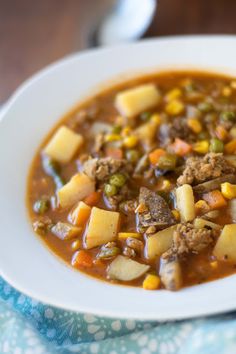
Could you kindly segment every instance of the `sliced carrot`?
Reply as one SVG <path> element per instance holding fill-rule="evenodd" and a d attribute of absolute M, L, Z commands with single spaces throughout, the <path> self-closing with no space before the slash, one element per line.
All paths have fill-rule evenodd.
<path fill-rule="evenodd" d="M 69 220 L 75 225 L 84 227 L 86 223 L 89 218 L 91 211 L 91 207 L 87 204 L 89 203 L 85 203 L 82 201 L 80 201 L 77 206 L 73 209 L 69 216 Z"/>
<path fill-rule="evenodd" d="M 149 154 L 149 159 L 151 163 L 151 164 L 156 165 L 158 162 L 161 156 L 164 156 L 166 153 L 166 151 L 162 149 L 156 149 Z"/>
<path fill-rule="evenodd" d="M 96 192 L 96 191 L 92 193 L 89 196 L 84 199 L 84 203 L 90 206 L 96 206 L 99 202 L 101 198 L 101 192 Z"/>
<path fill-rule="evenodd" d="M 122 149 L 114 147 L 108 147 L 105 149 L 105 153 L 107 157 L 111 157 L 115 159 L 122 159 L 123 157 L 123 153 Z"/>
<path fill-rule="evenodd" d="M 218 125 L 216 128 L 215 133 L 218 139 L 223 140 L 221 141 L 225 141 L 226 137 L 227 139 L 228 134 L 227 130 L 221 125 Z"/>
<path fill-rule="evenodd" d="M 171 146 L 172 151 L 176 154 L 180 156 L 184 156 L 190 152 L 192 151 L 192 146 L 186 142 L 178 138 L 176 138 L 174 142 Z"/>
<path fill-rule="evenodd" d="M 225 152 L 229 154 L 235 153 L 236 151 L 236 139 L 234 139 L 229 142 L 230 143 L 225 144 L 224 149 Z"/>
<path fill-rule="evenodd" d="M 220 191 L 219 190 L 215 190 L 210 192 L 209 192 L 203 195 L 203 198 L 208 204 L 211 209 L 217 209 L 223 207 L 225 207 L 227 204 L 227 202 Z"/>
<path fill-rule="evenodd" d="M 87 251 L 83 250 L 78 250 L 74 255 L 72 259 L 72 265 L 75 267 L 92 267 L 93 263 L 93 259 L 91 255 Z"/>

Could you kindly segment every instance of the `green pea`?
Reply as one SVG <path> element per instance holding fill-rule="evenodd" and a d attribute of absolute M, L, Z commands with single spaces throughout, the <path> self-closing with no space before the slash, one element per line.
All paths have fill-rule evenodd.
<path fill-rule="evenodd" d="M 124 185 L 126 181 L 126 177 L 122 174 L 121 173 L 117 173 L 117 174 L 112 175 L 109 180 L 109 183 L 114 186 L 119 188 L 123 186 Z"/>
<path fill-rule="evenodd" d="M 205 122 L 208 123 L 213 123 L 215 122 L 217 118 L 216 114 L 212 113 L 208 113 L 208 115 L 207 113 L 204 119 Z"/>
<path fill-rule="evenodd" d="M 35 212 L 35 213 L 39 214 L 43 214 L 48 211 L 49 207 L 50 207 L 50 203 L 48 199 L 39 199 L 41 200 L 37 200 L 34 204 L 33 209 Z"/>
<path fill-rule="evenodd" d="M 221 113 L 220 118 L 221 120 L 226 121 L 234 121 L 236 120 L 236 116 L 234 112 L 232 111 L 225 111 Z"/>
<path fill-rule="evenodd" d="M 214 139 L 211 139 L 209 149 L 211 152 L 220 153 L 224 151 L 224 145 L 222 141 L 216 138 L 212 138 Z"/>
<path fill-rule="evenodd" d="M 115 125 L 112 129 L 112 133 L 115 134 L 119 134 L 121 132 L 122 128 L 121 126 L 117 125 Z"/>
<path fill-rule="evenodd" d="M 137 162 L 140 156 L 140 154 L 138 150 L 132 149 L 131 150 L 127 150 L 126 153 L 126 157 L 129 162 L 133 163 Z"/>
<path fill-rule="evenodd" d="M 150 119 L 151 115 L 151 113 L 149 112 L 144 112 L 140 115 L 140 119 L 143 121 L 148 121 Z"/>
<path fill-rule="evenodd" d="M 104 192 L 107 197 L 110 197 L 116 195 L 118 191 L 118 188 L 114 185 L 109 184 L 105 184 L 104 188 Z"/>
<path fill-rule="evenodd" d="M 176 166 L 177 160 L 177 159 L 176 155 L 172 154 L 165 154 L 165 155 L 160 157 L 158 162 L 157 167 L 162 170 L 174 170 Z"/>
<path fill-rule="evenodd" d="M 211 110 L 212 112 L 213 107 L 211 103 L 207 102 L 203 102 L 198 104 L 198 108 L 201 112 L 206 113 L 210 112 Z"/>

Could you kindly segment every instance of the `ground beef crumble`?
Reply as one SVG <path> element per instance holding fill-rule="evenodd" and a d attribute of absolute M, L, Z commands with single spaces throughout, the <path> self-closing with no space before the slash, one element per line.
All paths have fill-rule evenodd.
<path fill-rule="evenodd" d="M 196 184 L 219 177 L 223 175 L 228 174 L 235 173 L 235 167 L 229 164 L 225 157 L 220 153 L 209 153 L 202 157 L 189 157 L 186 161 L 186 165 L 182 175 L 177 179 L 177 185 L 190 184 L 194 185 Z"/>
<path fill-rule="evenodd" d="M 190 253 L 198 253 L 213 243 L 215 239 L 216 235 L 216 231 L 212 229 L 204 228 L 194 228 L 193 224 L 189 223 L 184 224 L 179 224 L 174 232 L 172 245 L 170 249 L 161 256 L 165 259 L 175 259 L 176 257 L 180 258 Z"/>

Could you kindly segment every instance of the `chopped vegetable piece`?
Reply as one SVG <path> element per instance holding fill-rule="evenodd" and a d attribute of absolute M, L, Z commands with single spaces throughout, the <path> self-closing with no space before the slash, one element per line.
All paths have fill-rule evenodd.
<path fill-rule="evenodd" d="M 82 228 L 80 227 L 72 226 L 71 224 L 62 222 L 58 222 L 58 223 L 54 225 L 51 229 L 51 232 L 56 236 L 62 240 L 69 240 L 77 237 L 81 234 L 82 230 Z"/>
<path fill-rule="evenodd" d="M 185 108 L 183 103 L 180 100 L 176 99 L 171 101 L 166 105 L 166 106 L 165 110 L 167 114 L 174 116 L 183 113 Z"/>
<path fill-rule="evenodd" d="M 165 100 L 168 102 L 173 100 L 176 99 L 180 98 L 182 96 L 182 92 L 181 89 L 177 88 L 175 88 L 167 92 L 167 94 L 165 96 Z"/>
<path fill-rule="evenodd" d="M 155 125 L 159 126 L 161 123 L 161 118 L 159 114 L 152 114 L 151 118 L 150 119 L 151 123 L 153 123 Z"/>
<path fill-rule="evenodd" d="M 235 153 L 236 151 L 236 139 L 234 139 L 232 140 L 228 143 L 225 145 L 224 150 L 226 153 L 231 154 Z"/>
<path fill-rule="evenodd" d="M 146 290 L 155 290 L 160 288 L 161 282 L 160 277 L 156 275 L 152 274 L 148 274 L 143 282 L 143 288 Z"/>
<path fill-rule="evenodd" d="M 218 230 L 222 227 L 220 225 L 212 222 L 205 219 L 200 218 L 196 218 L 194 221 L 194 227 L 200 229 L 207 227 L 211 228 L 212 229 Z"/>
<path fill-rule="evenodd" d="M 226 182 L 221 184 L 221 192 L 223 196 L 227 199 L 231 199 L 236 198 L 236 185 L 231 184 L 231 183 Z"/>
<path fill-rule="evenodd" d="M 103 246 L 97 256 L 98 259 L 109 259 L 113 258 L 119 254 L 121 253 L 121 252 L 120 248 L 119 248 L 115 246 L 110 248 L 106 247 Z"/>
<path fill-rule="evenodd" d="M 137 162 L 140 156 L 140 154 L 138 150 L 133 149 L 131 150 L 127 150 L 126 153 L 126 157 L 129 162 L 133 163 Z"/>
<path fill-rule="evenodd" d="M 59 162 L 64 163 L 68 163 L 73 157 L 78 150 L 82 145 L 84 140 L 82 136 L 82 135 L 76 133 L 67 127 L 65 126 L 61 126 L 56 132 L 51 139 L 44 149 L 44 153 Z"/>
<path fill-rule="evenodd" d="M 201 154 L 206 154 L 208 152 L 209 148 L 209 141 L 207 140 L 201 140 L 203 141 L 196 142 L 193 146 L 193 151 L 194 151 Z"/>
<path fill-rule="evenodd" d="M 214 256 L 219 260 L 223 260 L 231 262 L 236 262 L 236 224 L 228 224 L 230 225 L 225 225 L 217 241 L 213 251 Z"/>
<path fill-rule="evenodd" d="M 73 242 L 71 246 L 72 250 L 76 251 L 81 248 L 81 241 L 80 240 L 77 240 L 73 241 Z"/>
<path fill-rule="evenodd" d="M 84 199 L 92 193 L 94 192 L 95 186 L 95 182 L 89 178 L 86 174 L 82 173 L 78 173 L 71 178 L 71 180 L 60 189 L 59 189 L 57 193 L 58 197 L 59 205 L 63 208 L 71 207 L 73 205 L 77 202 Z"/>
<path fill-rule="evenodd" d="M 166 151 L 162 149 L 156 149 L 149 154 L 149 159 L 151 163 L 151 164 L 156 165 L 160 158 L 162 156 L 166 155 Z"/>
<path fill-rule="evenodd" d="M 87 251 L 83 250 L 79 250 L 73 255 L 72 262 L 72 266 L 80 268 L 81 267 L 89 268 L 93 266 L 93 259 L 91 255 Z"/>
<path fill-rule="evenodd" d="M 125 240 L 129 238 L 129 237 L 133 238 L 142 239 L 142 235 L 140 233 L 132 232 L 119 232 L 118 235 L 118 239 L 121 240 Z"/>
<path fill-rule="evenodd" d="M 76 207 L 71 213 L 69 217 L 73 225 L 84 227 L 89 218 L 91 211 L 91 207 L 86 204 L 82 201 L 80 201 Z"/>
<path fill-rule="evenodd" d="M 210 192 L 203 195 L 203 199 L 207 202 L 211 209 L 216 209 L 221 208 L 227 205 L 227 203 L 221 192 L 218 190 L 214 190 Z"/>
<path fill-rule="evenodd" d="M 172 213 L 175 219 L 178 221 L 180 220 L 180 214 L 178 210 L 177 209 L 173 209 L 175 210 L 172 210 Z"/>
<path fill-rule="evenodd" d="M 182 273 L 180 264 L 178 260 L 169 261 L 161 259 L 161 263 L 160 274 L 161 280 L 167 290 L 175 291 L 181 288 L 183 282 L 182 277 Z"/>
<path fill-rule="evenodd" d="M 216 132 L 215 132 L 218 139 L 223 140 L 221 141 L 225 141 L 227 139 L 228 133 L 226 129 L 221 125 L 218 125 L 216 128 Z"/>
<path fill-rule="evenodd" d="M 175 140 L 173 144 L 171 145 L 171 149 L 172 149 L 174 153 L 180 156 L 184 156 L 191 152 L 192 148 L 192 146 L 186 142 L 178 138 L 175 138 Z"/>
<path fill-rule="evenodd" d="M 236 120 L 236 116 L 234 112 L 230 111 L 224 111 L 226 112 L 222 112 L 220 116 L 220 119 L 224 121 L 234 121 Z"/>
<path fill-rule="evenodd" d="M 123 142 L 123 145 L 127 148 L 131 148 L 135 147 L 138 143 L 138 138 L 135 136 L 129 136 L 125 138 Z"/>
<path fill-rule="evenodd" d="M 96 191 L 92 193 L 84 199 L 84 203 L 90 206 L 96 206 L 99 202 L 101 198 L 101 192 L 97 191 Z"/>
<path fill-rule="evenodd" d="M 195 203 L 195 207 L 197 211 L 198 212 L 202 214 L 207 213 L 210 209 L 210 208 L 206 201 L 204 200 L 199 200 L 199 201 Z"/>
<path fill-rule="evenodd" d="M 107 146 L 105 149 L 105 154 L 108 158 L 109 157 L 116 159 L 122 159 L 123 157 L 123 153 L 122 149 L 117 147 Z"/>
<path fill-rule="evenodd" d="M 122 130 L 122 126 L 118 125 L 116 125 L 112 127 L 112 133 L 115 134 L 120 134 Z"/>
<path fill-rule="evenodd" d="M 218 189 L 220 189 L 222 183 L 226 182 L 235 183 L 236 183 L 236 176 L 233 174 L 226 174 L 228 175 L 224 175 L 221 177 L 216 178 L 209 181 L 204 182 L 197 185 L 193 187 L 194 192 L 200 194 Z"/>
<path fill-rule="evenodd" d="M 151 117 L 151 113 L 149 112 L 144 112 L 140 114 L 140 119 L 145 122 L 149 120 Z"/>
<path fill-rule="evenodd" d="M 34 204 L 33 209 L 35 213 L 39 214 L 43 214 L 49 210 L 50 206 L 50 201 L 48 200 L 49 199 L 43 198 L 39 200 L 37 200 Z"/>
<path fill-rule="evenodd" d="M 197 119 L 191 119 L 193 118 L 189 119 L 188 119 L 187 123 L 189 128 L 195 133 L 196 133 L 196 134 L 201 132 L 202 130 L 202 126 L 201 122 Z"/>
<path fill-rule="evenodd" d="M 232 89 L 230 87 L 226 86 L 222 89 L 222 95 L 225 97 L 230 97 L 232 94 Z"/>
<path fill-rule="evenodd" d="M 117 134 L 107 134 L 105 137 L 105 142 L 111 142 L 118 141 L 122 139 L 121 135 Z"/>
<path fill-rule="evenodd" d="M 133 117 L 141 113 L 146 110 L 155 106 L 159 104 L 160 100 L 160 94 L 157 88 L 152 84 L 148 84 L 144 85 L 138 86 L 134 88 L 126 90 L 117 94 L 115 101 L 116 107 L 121 114 L 127 117 Z"/>
<path fill-rule="evenodd" d="M 60 175 L 60 167 L 56 161 L 55 161 L 51 158 L 47 156 L 44 156 L 42 160 L 42 162 L 44 170 L 47 175 L 52 177 L 57 188 L 60 188 L 65 184 L 64 181 Z"/>
<path fill-rule="evenodd" d="M 125 184 L 126 180 L 126 179 L 125 175 L 124 175 L 120 173 L 115 173 L 117 174 L 112 175 L 109 180 L 109 182 L 110 184 L 119 188 L 123 186 Z"/>
<path fill-rule="evenodd" d="M 145 274 L 148 271 L 150 267 L 149 265 L 139 263 L 129 258 L 119 255 L 112 262 L 108 267 L 107 272 L 107 274 L 108 278 L 113 279 L 124 281 L 130 281 L 138 278 Z"/>
<path fill-rule="evenodd" d="M 116 212 L 109 211 L 97 208 L 98 207 L 93 207 L 92 210 L 86 236 L 85 242 L 88 249 L 95 247 L 116 239 L 118 231 L 119 226 L 120 214 Z"/>
<path fill-rule="evenodd" d="M 209 152 L 210 151 L 216 153 L 220 153 L 224 151 L 224 145 L 222 141 L 216 138 L 214 138 L 210 140 Z"/>
<path fill-rule="evenodd" d="M 177 159 L 176 155 L 167 153 L 165 155 L 161 156 L 160 157 L 156 165 L 157 165 L 158 169 L 169 171 L 174 170 L 176 166 L 177 160 Z"/>
<path fill-rule="evenodd" d="M 191 186 L 187 184 L 185 184 L 176 189 L 176 197 L 177 209 L 179 210 L 182 222 L 192 221 L 195 217 L 195 208 L 193 190 Z"/>
<path fill-rule="evenodd" d="M 171 247 L 174 232 L 176 228 L 176 225 L 174 225 L 158 232 L 146 238 L 146 255 L 148 259 L 155 259 L 159 257 Z"/>
<path fill-rule="evenodd" d="M 105 184 L 104 188 L 104 192 L 107 197 L 111 197 L 117 194 L 118 192 L 118 188 L 114 185 L 109 184 Z"/>

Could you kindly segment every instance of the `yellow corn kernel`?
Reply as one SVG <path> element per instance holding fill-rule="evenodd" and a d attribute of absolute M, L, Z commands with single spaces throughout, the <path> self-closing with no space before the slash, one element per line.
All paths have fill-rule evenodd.
<path fill-rule="evenodd" d="M 159 190 L 164 191 L 168 191 L 171 187 L 171 182 L 167 179 L 165 179 L 161 182 Z"/>
<path fill-rule="evenodd" d="M 159 125 L 161 124 L 161 118 L 159 114 L 152 114 L 150 118 L 150 122 L 153 123 L 158 126 Z"/>
<path fill-rule="evenodd" d="M 222 94 L 224 97 L 228 97 L 232 95 L 232 89 L 230 87 L 226 86 L 222 89 Z"/>
<path fill-rule="evenodd" d="M 123 128 L 121 134 L 123 136 L 128 136 L 131 132 L 131 128 L 127 126 Z"/>
<path fill-rule="evenodd" d="M 180 100 L 176 99 L 171 101 L 166 105 L 165 109 L 166 113 L 173 116 L 178 115 L 182 113 L 183 113 L 184 109 L 184 105 Z"/>
<path fill-rule="evenodd" d="M 167 94 L 165 96 L 166 101 L 169 102 L 176 99 L 181 97 L 182 96 L 182 92 L 181 89 L 177 88 L 175 88 L 167 92 Z"/>
<path fill-rule="evenodd" d="M 216 269 L 218 266 L 218 262 L 217 261 L 214 261 L 210 262 L 210 264 L 211 268 Z"/>
<path fill-rule="evenodd" d="M 229 154 L 232 154 L 236 152 L 236 139 L 234 139 L 229 142 L 230 143 L 225 144 L 224 149 L 225 152 Z"/>
<path fill-rule="evenodd" d="M 154 290 L 159 289 L 161 284 L 160 277 L 156 275 L 152 274 L 148 274 L 144 280 L 143 283 L 143 288 L 146 290 Z"/>
<path fill-rule="evenodd" d="M 232 81 L 230 84 L 231 88 L 235 90 L 236 90 L 236 81 Z"/>
<path fill-rule="evenodd" d="M 112 142 L 121 140 L 121 135 L 117 134 L 107 134 L 105 137 L 105 142 Z"/>
<path fill-rule="evenodd" d="M 197 210 L 198 211 L 202 213 L 207 213 L 210 209 L 210 208 L 206 201 L 204 200 L 200 200 L 195 203 L 195 207 Z"/>
<path fill-rule="evenodd" d="M 230 199 L 232 199 L 236 197 L 236 185 L 234 185 L 228 182 L 226 182 L 221 184 L 221 192 L 225 198 Z"/>
<path fill-rule="evenodd" d="M 130 237 L 132 238 L 141 239 L 142 239 L 142 235 L 140 233 L 132 232 L 119 232 L 118 235 L 118 239 L 121 240 L 125 240 Z"/>
<path fill-rule="evenodd" d="M 209 142 L 206 140 L 201 140 L 203 141 L 196 142 L 193 146 L 193 150 L 198 153 L 202 154 L 206 154 L 208 152 L 209 146 Z"/>
<path fill-rule="evenodd" d="M 191 118 L 192 119 L 188 119 L 187 123 L 189 128 L 190 128 L 193 132 L 198 134 L 199 133 L 202 131 L 202 126 L 201 122 L 197 119 Z"/>
<path fill-rule="evenodd" d="M 123 126 L 128 123 L 126 123 L 126 118 L 120 115 L 118 115 L 115 119 L 115 124 L 121 126 Z"/>
<path fill-rule="evenodd" d="M 80 240 L 76 240 L 72 243 L 71 247 L 73 250 L 77 250 L 80 249 L 81 245 L 81 241 Z"/>
<path fill-rule="evenodd" d="M 177 209 L 173 209 L 175 210 L 172 210 L 172 213 L 175 219 L 178 221 L 180 220 L 180 214 L 178 210 Z"/>
<path fill-rule="evenodd" d="M 123 145 L 127 148 L 132 148 L 136 146 L 138 142 L 138 138 L 135 136 L 129 136 L 125 138 L 123 142 Z"/>

